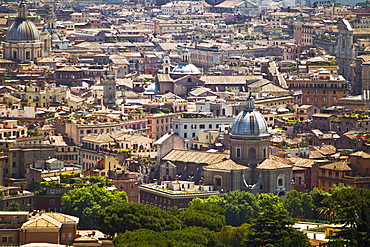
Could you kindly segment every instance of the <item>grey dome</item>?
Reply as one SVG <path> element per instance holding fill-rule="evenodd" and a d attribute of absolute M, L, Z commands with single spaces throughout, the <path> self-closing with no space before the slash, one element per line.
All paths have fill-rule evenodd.
<path fill-rule="evenodd" d="M 11 26 L 7 32 L 5 41 L 9 42 L 26 43 L 28 43 L 40 42 L 40 34 L 36 26 L 31 20 L 25 19 L 17 18 L 13 24 Z"/>
<path fill-rule="evenodd" d="M 253 110 L 252 111 L 244 110 L 237 116 L 232 126 L 231 135 L 250 136 L 264 136 L 269 135 L 267 122 L 261 113 L 257 111 Z"/>
<path fill-rule="evenodd" d="M 190 64 L 186 64 L 182 63 L 176 66 L 171 73 L 174 74 L 185 74 L 183 75 L 192 74 L 201 74 L 200 70 L 194 65 L 189 63 Z"/>

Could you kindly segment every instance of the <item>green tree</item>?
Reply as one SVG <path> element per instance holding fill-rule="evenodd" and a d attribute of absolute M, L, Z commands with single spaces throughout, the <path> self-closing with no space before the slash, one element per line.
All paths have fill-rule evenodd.
<path fill-rule="evenodd" d="M 315 218 L 317 219 L 330 220 L 334 220 L 336 216 L 336 214 L 332 211 L 331 211 L 327 202 L 330 199 L 325 199 L 331 197 L 331 194 L 321 189 L 315 188 L 310 192 L 310 194 L 312 198 L 312 202 L 314 206 L 314 210 L 316 215 Z"/>
<path fill-rule="evenodd" d="M 201 227 L 205 227 L 212 231 L 219 231 L 225 224 L 225 217 L 223 214 L 219 214 L 214 212 L 197 210 L 191 209 L 186 209 L 188 210 L 180 211 L 178 217 L 183 223 L 186 227 L 194 226 Z"/>
<path fill-rule="evenodd" d="M 139 229 L 132 232 L 128 232 L 119 235 L 113 239 L 113 242 L 116 247 L 135 247 L 139 246 L 152 247 L 212 247 L 217 246 L 217 240 L 215 235 L 216 234 L 206 228 L 194 227 L 190 227 L 180 230 L 174 230 L 170 231 L 158 232 L 152 230 L 144 229 Z"/>
<path fill-rule="evenodd" d="M 125 204 L 118 204 L 106 207 L 99 211 L 97 215 L 98 227 L 99 230 L 108 235 L 113 236 L 117 234 L 125 233 L 127 231 L 133 231 L 139 229 L 147 229 L 155 231 L 159 231 L 181 229 L 182 223 L 179 219 L 165 211 L 154 206 L 137 203 L 127 203 Z"/>
<path fill-rule="evenodd" d="M 288 214 L 286 210 L 278 205 L 270 205 L 265 207 L 264 211 L 259 214 L 256 218 L 251 219 L 252 224 L 250 228 L 250 232 L 248 238 L 245 242 L 247 246 L 259 247 L 260 246 L 293 247 L 307 247 L 311 246 L 309 242 L 307 237 L 301 232 L 293 228 L 292 226 L 295 222 Z"/>
<path fill-rule="evenodd" d="M 336 220 L 332 221 L 343 225 L 342 230 L 338 232 L 328 244 L 330 246 L 335 246 L 339 242 L 343 245 L 351 247 L 353 246 L 360 247 L 370 246 L 370 190 L 350 187 L 347 187 L 342 184 L 337 186 L 334 186 L 331 192 L 332 196 L 325 199 L 332 209 L 336 214 Z"/>
<path fill-rule="evenodd" d="M 74 189 L 63 195 L 62 199 L 63 213 L 70 214 L 76 216 L 80 218 L 79 229 L 95 229 L 98 227 L 97 222 L 95 217 L 99 211 L 103 208 L 113 204 L 122 204 L 127 203 L 127 196 L 125 192 L 121 192 L 116 190 L 107 190 L 103 188 L 98 188 L 100 187 L 95 184 L 89 187 L 78 188 Z"/>
<path fill-rule="evenodd" d="M 260 209 L 262 210 L 267 206 L 272 205 L 276 205 L 280 204 L 280 199 L 278 196 L 271 193 L 260 193 L 255 196 L 255 198 Z"/>
<path fill-rule="evenodd" d="M 245 242 L 247 239 L 249 231 L 250 225 L 246 224 L 244 224 L 238 227 L 226 226 L 222 228 L 220 232 L 216 233 L 217 238 L 220 243 L 225 247 L 233 247 L 235 246 L 242 247 L 246 246 Z"/>
<path fill-rule="evenodd" d="M 260 210 L 258 203 L 255 199 L 255 196 L 251 193 L 238 190 L 226 193 L 221 197 L 215 196 L 211 196 L 206 199 L 193 199 L 191 203 L 207 202 L 219 205 L 225 210 L 226 224 L 234 226 L 239 226 L 244 223 L 248 222 L 248 219 L 254 217 L 256 213 Z"/>
<path fill-rule="evenodd" d="M 287 193 L 287 196 L 282 202 L 284 206 L 288 211 L 291 216 L 295 218 L 313 218 L 315 215 L 314 210 L 314 206 L 312 197 L 310 194 L 299 192 L 295 190 L 292 190 Z"/>
<path fill-rule="evenodd" d="M 8 208 L 3 211 L 21 211 L 20 205 L 19 203 L 15 201 L 11 201 L 11 202 Z"/>

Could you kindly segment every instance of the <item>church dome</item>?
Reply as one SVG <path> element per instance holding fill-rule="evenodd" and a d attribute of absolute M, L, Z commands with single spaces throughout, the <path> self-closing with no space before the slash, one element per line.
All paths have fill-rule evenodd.
<path fill-rule="evenodd" d="M 11 26 L 8 31 L 6 35 L 6 41 L 9 42 L 25 42 L 29 43 L 36 42 L 40 42 L 40 35 L 38 30 L 34 23 L 30 20 L 26 19 L 27 20 L 17 19 L 16 20 Z"/>
<path fill-rule="evenodd" d="M 266 121 L 262 114 L 254 109 L 254 104 L 252 107 L 247 105 L 247 109 L 242 111 L 236 118 L 232 126 L 231 135 L 248 136 L 264 136 L 269 135 L 267 122 Z"/>
<path fill-rule="evenodd" d="M 178 64 L 173 70 L 171 74 L 179 74 L 186 75 L 191 74 L 189 75 L 201 74 L 201 71 L 194 65 L 190 63 L 186 64 L 182 63 L 183 64 Z"/>

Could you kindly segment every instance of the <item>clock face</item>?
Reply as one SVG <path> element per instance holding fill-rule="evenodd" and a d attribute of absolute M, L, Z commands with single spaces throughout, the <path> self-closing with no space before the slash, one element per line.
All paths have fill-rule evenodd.
<path fill-rule="evenodd" d="M 107 90 L 108 89 L 109 90 L 113 90 L 113 87 L 112 86 L 108 86 Z"/>

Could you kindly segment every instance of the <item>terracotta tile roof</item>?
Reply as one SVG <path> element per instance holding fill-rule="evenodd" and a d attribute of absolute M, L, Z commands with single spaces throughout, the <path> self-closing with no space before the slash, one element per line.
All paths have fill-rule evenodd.
<path fill-rule="evenodd" d="M 365 158 L 365 159 L 370 158 L 370 154 L 363 151 L 360 151 L 350 154 L 350 156 L 355 156 Z"/>
<path fill-rule="evenodd" d="M 292 165 L 293 163 L 292 161 L 286 158 L 283 158 L 279 156 L 274 155 L 270 155 L 269 158 L 271 160 L 276 161 L 282 163 L 289 164 L 287 165 Z"/>
<path fill-rule="evenodd" d="M 214 164 L 204 167 L 205 170 L 210 169 L 227 170 L 242 170 L 249 169 L 248 167 L 237 164 L 232 160 L 230 159 L 223 161 L 219 163 Z"/>
<path fill-rule="evenodd" d="M 312 159 L 320 159 L 326 157 L 320 153 L 321 152 L 315 150 L 311 150 L 310 152 L 309 150 L 309 158 Z"/>
<path fill-rule="evenodd" d="M 103 133 L 101 134 L 91 134 L 83 138 L 84 141 L 91 141 L 101 143 L 105 143 L 114 142 L 114 140 L 109 134 Z"/>
<path fill-rule="evenodd" d="M 336 147 L 332 145 L 324 145 L 320 146 L 313 146 L 313 149 L 319 152 L 323 155 L 331 155 L 335 153 L 336 153 Z"/>
<path fill-rule="evenodd" d="M 79 218 L 74 216 L 64 214 L 60 213 L 52 213 L 48 212 L 50 213 L 43 213 L 46 215 L 53 218 L 54 219 L 58 220 L 59 222 L 66 223 L 79 223 Z"/>
<path fill-rule="evenodd" d="M 43 214 L 40 216 L 35 218 L 24 223 L 21 228 L 23 229 L 30 228 L 60 228 L 62 224 L 62 223 L 55 219 L 45 214 Z"/>
<path fill-rule="evenodd" d="M 341 171 L 351 171 L 352 169 L 348 164 L 348 162 L 346 161 L 341 161 L 333 163 L 332 163 L 320 166 L 320 170 L 321 168 L 325 169 Z"/>
<path fill-rule="evenodd" d="M 197 151 L 172 150 L 169 154 L 168 154 L 162 159 L 165 160 L 175 162 L 177 161 L 182 162 L 188 162 L 200 164 L 214 164 L 219 163 L 225 159 L 229 159 L 229 154 L 221 153 L 212 153 Z"/>
<path fill-rule="evenodd" d="M 246 85 L 247 81 L 248 80 L 252 79 L 256 79 L 259 77 L 257 76 L 203 76 L 199 79 L 203 81 L 204 81 L 206 85 L 209 84 L 229 84 L 227 85 L 234 84 L 239 84 Z"/>
<path fill-rule="evenodd" d="M 257 169 L 271 170 L 278 169 L 288 168 L 292 168 L 292 165 L 287 164 L 285 163 L 279 162 L 270 158 L 265 160 L 262 163 L 257 166 Z"/>
<path fill-rule="evenodd" d="M 59 71 L 68 71 L 72 72 L 76 71 L 80 71 L 82 70 L 75 68 L 77 67 L 71 66 L 65 66 L 59 69 L 56 70 Z"/>
<path fill-rule="evenodd" d="M 171 78 L 169 74 L 157 74 L 157 80 L 160 82 L 170 82 L 174 80 Z"/>
<path fill-rule="evenodd" d="M 294 164 L 295 167 L 302 167 L 300 168 L 305 167 L 303 168 L 312 167 L 315 163 L 315 161 L 310 159 L 302 158 L 290 158 L 290 159 Z"/>

